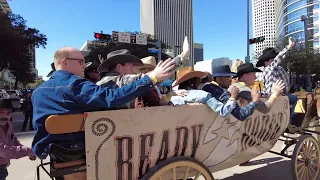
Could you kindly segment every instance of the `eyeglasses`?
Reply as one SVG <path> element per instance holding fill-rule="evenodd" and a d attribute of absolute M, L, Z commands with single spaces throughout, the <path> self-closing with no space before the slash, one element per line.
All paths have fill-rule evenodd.
<path fill-rule="evenodd" d="M 68 60 L 74 60 L 79 61 L 80 65 L 83 65 L 85 63 L 85 59 L 69 58 L 65 58 Z"/>

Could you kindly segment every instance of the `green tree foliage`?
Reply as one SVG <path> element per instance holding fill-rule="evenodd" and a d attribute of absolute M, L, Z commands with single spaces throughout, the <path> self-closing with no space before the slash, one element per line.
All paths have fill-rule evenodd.
<path fill-rule="evenodd" d="M 4 69 L 8 69 L 15 77 L 15 89 L 18 85 L 18 82 L 25 83 L 31 83 L 35 81 L 35 75 L 32 71 L 31 63 L 34 57 L 33 56 L 34 48 L 38 48 L 41 47 L 45 48 L 47 39 L 45 35 L 41 33 L 37 29 L 28 27 L 25 20 L 20 15 L 12 14 L 8 14 L 0 13 L 0 37 L 1 41 L 0 46 L 1 49 L 0 54 L 0 71 Z"/>

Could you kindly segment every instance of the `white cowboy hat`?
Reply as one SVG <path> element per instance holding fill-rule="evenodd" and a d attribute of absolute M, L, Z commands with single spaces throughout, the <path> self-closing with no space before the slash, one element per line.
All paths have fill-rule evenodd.
<path fill-rule="evenodd" d="M 144 65 L 143 66 L 139 66 L 140 71 L 142 69 L 152 69 L 152 70 L 156 67 L 157 63 L 156 59 L 154 58 L 156 57 L 150 56 L 143 58 L 140 60 L 142 61 Z"/>

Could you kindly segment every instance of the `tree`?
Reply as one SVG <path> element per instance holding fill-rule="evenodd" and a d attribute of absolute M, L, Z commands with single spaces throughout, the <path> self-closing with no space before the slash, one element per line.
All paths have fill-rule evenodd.
<path fill-rule="evenodd" d="M 309 46 L 307 46 L 304 42 L 300 42 L 297 38 L 293 37 L 296 41 L 296 46 L 291 50 L 287 53 L 285 58 L 282 62 L 281 66 L 285 68 L 290 74 L 291 77 L 307 76 L 309 73 L 318 75 L 320 72 L 320 53 L 318 48 L 314 48 L 310 42 Z M 287 44 L 288 46 L 288 38 L 279 38 L 276 42 L 276 49 L 279 51 L 283 49 Z M 319 77 L 315 77 L 315 79 L 319 79 Z"/>
<path fill-rule="evenodd" d="M 102 47 L 92 46 L 89 47 L 90 52 L 88 56 L 85 57 L 87 63 L 88 62 L 92 62 L 101 63 L 99 62 L 98 61 L 98 57 L 99 53 L 102 57 L 102 58 L 106 58 L 108 53 L 109 53 L 116 50 L 123 49 L 128 49 L 132 55 L 134 55 L 140 58 L 143 58 L 149 56 L 154 56 L 157 60 L 159 55 L 151 53 L 148 52 L 148 48 L 152 48 L 156 46 L 152 45 L 140 45 L 136 44 L 118 43 L 108 43 L 110 44 L 106 47 Z M 155 42 L 158 40 L 154 39 L 150 34 L 148 35 L 147 36 L 147 41 L 151 42 Z M 161 59 L 165 59 L 169 58 L 169 55 L 168 55 L 163 52 L 162 51 L 161 58 Z M 162 50 L 163 49 L 170 48 L 170 47 L 163 43 L 161 45 Z M 137 34 L 141 34 L 143 33 L 137 32 L 130 32 L 129 33 Z M 100 40 L 94 40 L 94 42 L 100 42 Z"/>
<path fill-rule="evenodd" d="M 25 20 L 19 15 L 13 14 L 8 14 L 0 13 L 0 22 L 5 22 L 0 24 L 0 38 L 2 43 L 0 45 L 1 50 L 0 55 L 0 71 L 4 69 L 8 69 L 15 77 L 15 88 L 17 88 L 19 82 L 24 82 L 29 83 L 34 82 L 35 76 L 32 71 L 31 67 L 31 63 L 33 59 L 33 54 L 34 48 L 38 48 L 41 47 L 45 48 L 47 39 L 45 35 L 41 33 L 37 29 L 28 27 Z"/>

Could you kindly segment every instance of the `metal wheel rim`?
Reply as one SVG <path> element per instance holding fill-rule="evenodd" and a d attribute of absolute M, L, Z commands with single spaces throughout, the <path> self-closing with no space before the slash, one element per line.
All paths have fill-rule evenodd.
<path fill-rule="evenodd" d="M 179 167 L 185 167 L 185 171 L 183 180 L 185 180 L 189 179 L 188 173 L 189 175 L 189 173 L 192 169 L 197 171 L 196 175 L 194 179 L 194 180 L 198 180 L 198 178 L 202 176 L 207 180 L 211 180 L 211 174 L 208 173 L 204 168 L 197 164 L 193 162 L 187 161 L 182 160 L 182 161 L 175 162 L 167 165 L 158 170 L 155 174 L 151 176 L 150 180 L 165 180 L 161 178 L 161 175 L 165 174 L 166 172 L 171 171 L 172 176 L 172 180 L 177 180 L 177 175 L 176 168 Z"/>
<path fill-rule="evenodd" d="M 297 153 L 294 160 L 295 166 L 295 175 L 297 180 L 317 180 L 320 169 L 320 151 L 318 143 L 316 139 L 311 136 L 305 138 L 297 149 Z"/>

